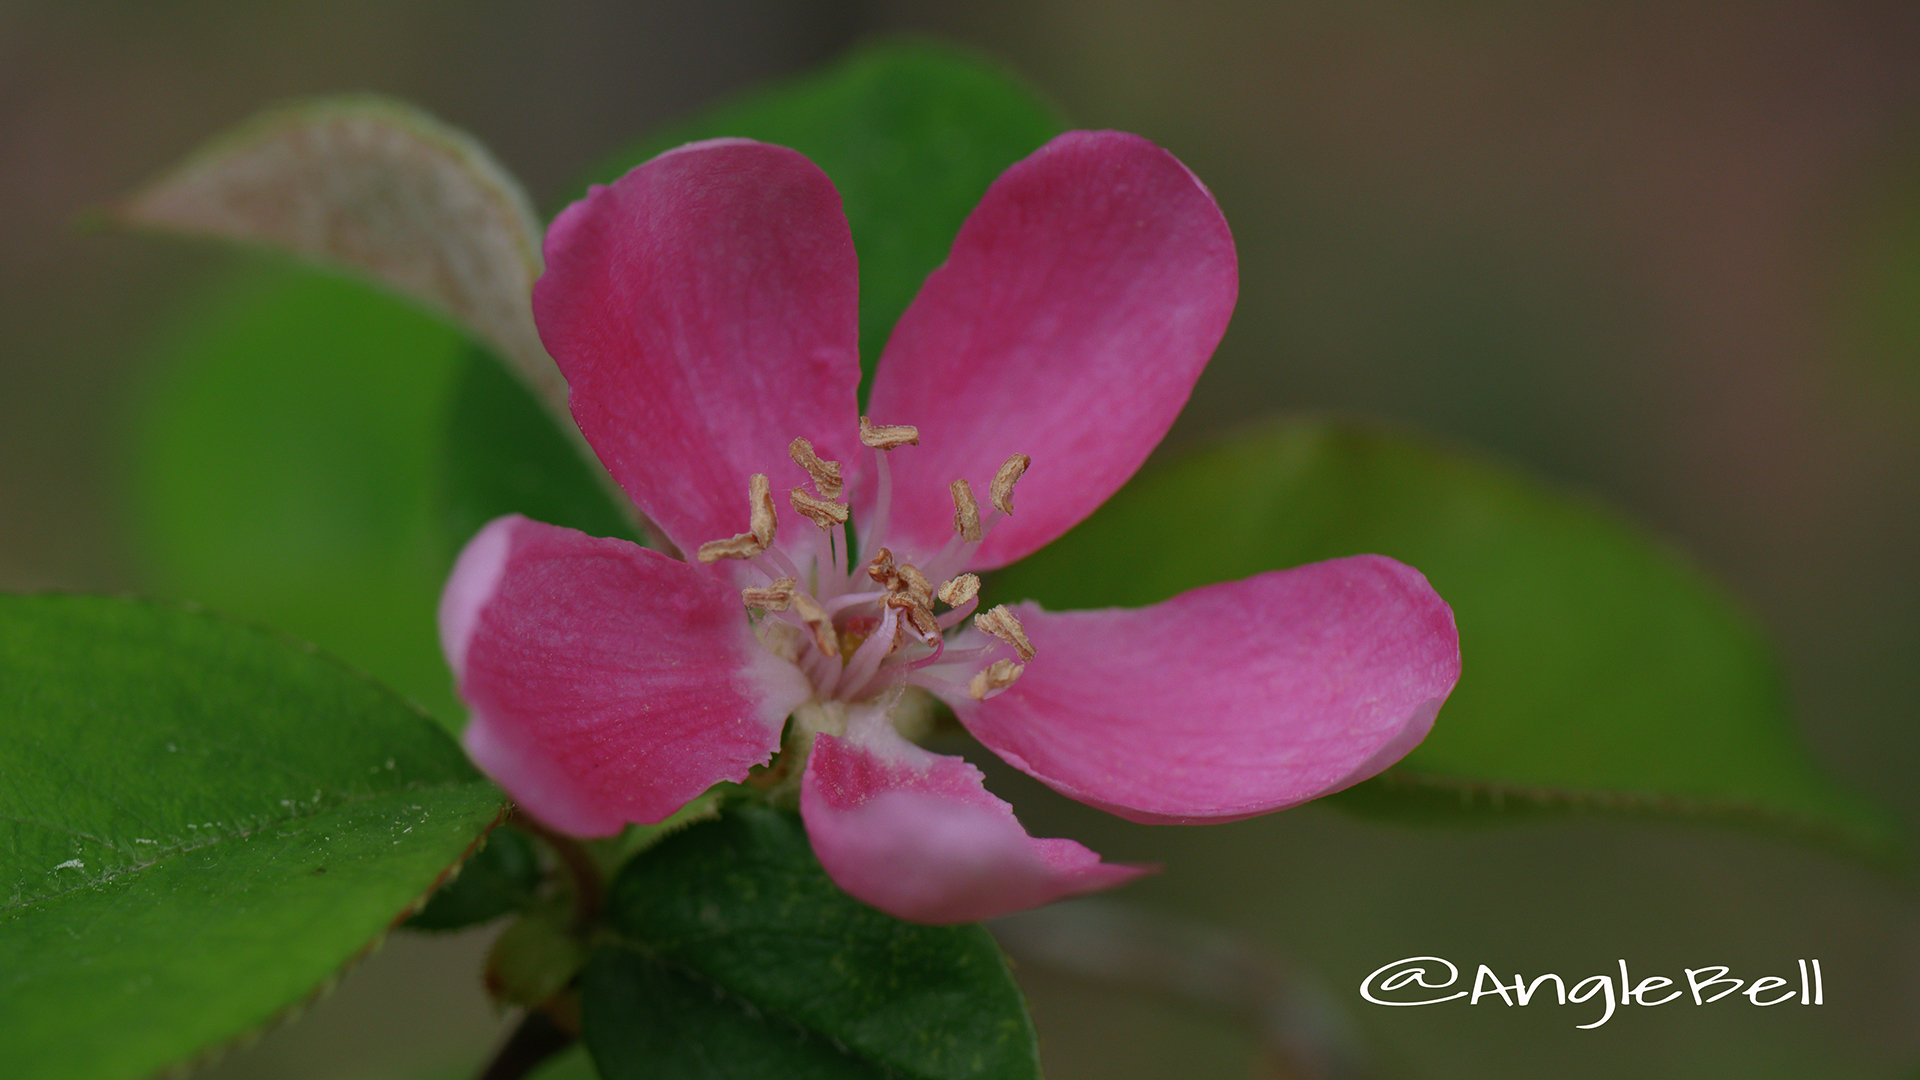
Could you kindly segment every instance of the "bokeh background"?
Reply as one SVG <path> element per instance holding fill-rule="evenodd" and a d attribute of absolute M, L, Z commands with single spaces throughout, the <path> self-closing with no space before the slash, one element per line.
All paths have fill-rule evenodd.
<path fill-rule="evenodd" d="M 1175 446 L 1283 409 L 1368 414 L 1481 448 L 1619 508 L 1687 551 L 1765 624 L 1782 655 L 1806 743 L 1825 768 L 1920 827 L 1920 7 L 1904 3 L 1335 3 L 1042 0 L 1023 3 L 503 0 L 182 0 L 165 4 L 0 0 L 0 588 L 142 589 L 126 506 L 127 426 L 168 316 L 219 279 L 231 256 L 208 246 L 78 227 L 75 221 L 267 103 L 365 89 L 408 98 L 485 141 L 548 210 L 606 153 L 704 103 L 817 65 L 874 34 L 934 34 L 1004 63 L 1055 98 L 1077 125 L 1137 130 L 1177 152 L 1215 191 L 1239 240 L 1244 282 L 1235 324 L 1172 437 Z M 1318 807 L 1208 830 L 1146 830 L 1064 803 L 1014 776 L 995 779 L 1039 835 L 1075 835 L 1112 857 L 1166 862 L 1168 871 L 1122 896 L 1240 958 L 1326 994 L 1326 1031 L 1346 1030 L 1378 1075 L 1397 1077 L 1911 1077 L 1920 1058 L 1920 929 L 1913 880 L 1729 828 L 1581 818 L 1446 831 L 1361 821 Z M 392 941 L 303 1017 L 218 1065 L 215 1076 L 383 1080 L 461 1074 L 500 1026 L 476 986 L 483 936 Z M 1423 954 L 1578 979 L 1627 958 L 1639 974 L 1730 963 L 1738 974 L 1791 974 L 1795 957 L 1822 957 L 1828 1005 L 1760 1010 L 1740 1002 L 1629 1011 L 1591 1032 L 1576 1007 L 1379 1009 L 1357 998 L 1359 978 L 1390 959 Z M 1023 965 L 1051 1077 L 1271 1076 L 1254 1029 L 1229 1010 L 1072 975 L 1037 961 Z"/>

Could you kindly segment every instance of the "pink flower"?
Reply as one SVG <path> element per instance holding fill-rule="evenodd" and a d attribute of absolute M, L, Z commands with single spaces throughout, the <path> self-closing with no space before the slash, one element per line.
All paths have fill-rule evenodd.
<path fill-rule="evenodd" d="M 1146 609 L 1051 613 L 1029 603 L 979 613 L 972 573 L 1006 565 L 1056 538 L 1120 488 L 1164 435 L 1222 334 L 1236 298 L 1237 265 L 1229 231 L 1209 193 L 1176 158 L 1135 135 L 1074 131 L 1050 142 L 995 182 L 888 341 L 870 397 L 871 426 L 857 411 L 856 259 L 837 193 L 823 173 L 795 151 L 739 139 L 696 143 L 660 156 L 570 207 L 551 227 L 533 305 L 541 337 L 566 378 L 579 428 L 637 507 L 689 560 L 512 516 L 490 523 L 461 554 L 440 606 L 443 643 L 471 715 L 468 751 L 527 811 L 559 830 L 589 837 L 663 819 L 716 782 L 741 780 L 788 741 L 805 758 L 798 805 L 824 868 L 851 895 L 900 917 L 936 924 L 978 920 L 1117 884 L 1140 874 L 1066 839 L 1032 839 L 969 763 L 921 749 L 902 735 L 938 696 L 984 746 L 1062 793 L 1138 822 L 1228 821 L 1299 804 L 1374 775 L 1423 739 L 1460 671 L 1453 615 L 1418 572 L 1384 557 L 1356 556 L 1198 589 Z"/>

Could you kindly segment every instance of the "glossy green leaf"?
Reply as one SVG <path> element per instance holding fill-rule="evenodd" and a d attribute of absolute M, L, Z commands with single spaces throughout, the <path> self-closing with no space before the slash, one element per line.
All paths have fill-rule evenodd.
<path fill-rule="evenodd" d="M 138 601 L 64 596 L 0 597 L 0 897 L 0 1055 L 8 1076 L 32 1080 L 127 1080 L 209 1052 L 295 1006 L 371 945 L 461 857 L 501 812 L 500 793 L 475 774 L 456 745 L 423 715 L 365 677 L 275 634 L 186 609 Z"/>
<path fill-rule="evenodd" d="M 510 826 L 497 829 L 488 835 L 482 848 L 461 866 L 457 875 L 434 892 L 422 909 L 406 921 L 406 928 L 430 931 L 456 930 L 486 922 L 531 905 L 543 876 L 534 840 L 521 830 Z"/>
<path fill-rule="evenodd" d="M 861 400 L 888 335 L 927 275 L 945 259 L 960 226 L 994 178 L 1065 128 L 1063 117 L 1029 87 L 988 63 L 945 48 L 920 43 L 888 43 L 861 50 L 824 72 L 754 93 L 705 113 L 646 140 L 612 160 L 592 178 L 606 183 L 664 150 L 693 140 L 739 136 L 791 147 L 810 157 L 831 178 L 843 198 L 859 261 L 860 344 L 865 372 Z"/>
<path fill-rule="evenodd" d="M 974 1077 L 1008 1080 L 1039 1076 L 1033 1030 L 998 949 L 980 926 L 925 927 L 893 919 L 846 896 L 821 871 L 796 816 L 749 806 L 678 832 L 629 864 L 613 885 L 609 911 L 620 940 L 600 947 L 582 976 L 584 1038 L 605 1079 L 898 1077 L 926 1080 Z"/>
<path fill-rule="evenodd" d="M 409 304 L 359 283 L 293 264 L 255 259 L 218 292 L 183 317 L 155 358 L 151 387 L 139 405 L 129 463 L 136 533 L 152 590 L 253 618 L 319 644 L 418 701 L 444 720 L 458 717 L 434 622 L 439 589 L 451 564 L 435 516 L 446 398 L 460 361 L 471 347 L 459 332 Z"/>
<path fill-rule="evenodd" d="M 1338 797 L 1361 809 L 1396 803 L 1513 808 L 1563 806 L 1725 816 L 1882 849 L 1891 839 L 1880 818 L 1819 774 L 1796 738 L 1771 656 L 1749 619 L 1681 559 L 1598 508 L 1485 462 L 1399 434 L 1340 423 L 1303 420 L 1246 433 L 1145 473 L 1069 535 L 990 583 L 996 598 L 1033 597 L 1052 609 L 1146 605 L 1200 585 L 1343 555 L 1378 552 L 1420 568 L 1457 614 L 1465 673 L 1427 740 L 1386 776 Z"/>

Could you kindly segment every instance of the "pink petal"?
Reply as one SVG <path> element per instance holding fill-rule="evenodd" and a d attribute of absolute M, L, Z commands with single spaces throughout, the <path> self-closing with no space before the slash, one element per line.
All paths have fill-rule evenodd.
<path fill-rule="evenodd" d="M 1151 869 L 1102 863 L 1098 855 L 1072 840 L 1030 838 L 1006 803 L 985 792 L 980 771 L 959 758 L 929 753 L 897 736 L 881 715 L 879 724 L 844 738 L 817 735 L 803 779 L 800 806 L 814 850 L 830 876 L 846 893 L 896 917 L 923 923 L 950 924 L 984 920 L 1078 894 L 1113 887 Z"/>
<path fill-rule="evenodd" d="M 1138 136 L 1115 132 L 1071 132 L 1058 137 L 999 177 L 960 231 L 948 263 L 933 273 L 889 340 L 874 384 L 869 411 L 875 422 L 918 425 L 921 444 L 892 453 L 893 488 L 888 543 L 910 551 L 937 551 L 953 531 L 948 482 L 965 477 L 985 506 L 988 481 L 1010 454 L 1030 454 L 1033 467 L 1018 484 L 1013 517 L 999 524 L 973 562 L 981 569 L 1004 565 L 1044 545 L 1090 513 L 1132 475 L 1169 428 L 1226 327 L 1237 292 L 1237 264 L 1229 230 L 1210 194 L 1175 157 Z"/>
<path fill-rule="evenodd" d="M 843 459 L 856 448 L 857 273 L 850 232 L 836 191 L 823 173 L 797 151 L 731 138 L 691 144 L 640 165 L 610 187 L 596 187 L 557 218 L 546 238 L 547 270 L 535 286 L 532 305 L 542 340 L 568 381 L 572 413 L 602 461 L 634 502 L 684 552 L 747 530 L 749 475 L 768 472 L 778 494 L 807 478 L 786 454 L 792 438 L 806 436 L 824 457 Z M 783 548 L 813 526 L 787 511 L 780 495 Z"/>
<path fill-rule="evenodd" d="M 472 717 L 463 739 L 474 761 L 532 815 L 561 831 L 584 836 L 612 834 L 629 822 L 656 823 L 718 781 L 742 779 L 777 748 L 786 715 L 811 694 L 799 670 L 767 653 L 754 638 L 738 594 L 697 569 L 636 545 L 509 516 L 490 522 L 462 552 L 440 604 L 442 643 Z"/>
<path fill-rule="evenodd" d="M 1237 819 L 1298 804 L 1357 783 L 1398 760 L 1424 737 L 1460 674 L 1458 640 L 1451 611 L 1416 570 L 1371 554 L 1329 561 L 1193 590 L 1150 608 L 1054 614 L 1025 603 L 1014 610 L 1037 651 L 1016 684 L 982 703 L 963 698 L 951 702 L 967 729 L 1001 757 L 1068 796 L 1142 823 L 1186 823 Z"/>

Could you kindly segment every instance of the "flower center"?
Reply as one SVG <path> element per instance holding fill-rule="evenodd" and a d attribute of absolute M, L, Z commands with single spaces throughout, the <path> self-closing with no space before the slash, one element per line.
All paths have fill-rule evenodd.
<path fill-rule="evenodd" d="M 806 438 L 793 439 L 789 457 L 809 475 L 812 491 L 797 486 L 788 493 L 792 509 L 812 522 L 813 563 L 804 573 L 774 542 L 779 524 L 767 474 L 753 474 L 749 483 L 750 531 L 701 545 L 696 555 L 703 564 L 725 559 L 742 559 L 766 577 L 765 584 L 743 588 L 742 597 L 763 646 L 796 664 L 812 681 L 817 701 L 860 702 L 906 685 L 946 693 L 965 692 L 979 701 L 1004 690 L 1015 682 L 1035 652 L 1014 614 L 1002 605 L 976 614 L 980 579 L 964 570 L 996 523 L 1012 511 L 1012 489 L 1031 461 L 1023 454 L 1010 455 L 989 484 L 990 512 L 984 517 L 966 479 L 951 481 L 955 534 L 943 548 L 916 563 L 903 560 L 883 544 L 892 489 L 887 454 L 919 442 L 916 428 L 902 425 L 877 426 L 860 417 L 860 440 L 875 454 L 876 499 L 863 539 L 875 550 L 854 561 L 840 463 L 820 458 Z M 976 629 L 996 640 L 966 648 L 948 649 L 945 635 L 971 616 Z"/>

